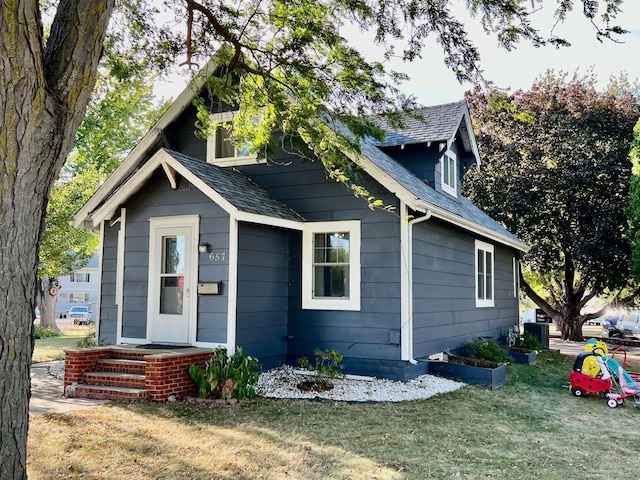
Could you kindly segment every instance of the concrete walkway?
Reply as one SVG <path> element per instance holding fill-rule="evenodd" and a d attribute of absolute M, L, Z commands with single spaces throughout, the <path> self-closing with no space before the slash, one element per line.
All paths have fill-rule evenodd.
<path fill-rule="evenodd" d="M 68 398 L 64 397 L 63 381 L 50 374 L 49 371 L 50 367 L 58 362 L 44 362 L 31 365 L 31 397 L 29 407 L 30 414 L 54 413 L 62 413 L 74 410 L 84 409 L 94 407 L 108 402 L 105 400 L 99 400 L 76 398 Z"/>

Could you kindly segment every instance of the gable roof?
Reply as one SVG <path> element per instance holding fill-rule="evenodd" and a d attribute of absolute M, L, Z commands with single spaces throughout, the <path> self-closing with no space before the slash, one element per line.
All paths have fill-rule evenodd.
<path fill-rule="evenodd" d="M 361 165 L 374 179 L 387 186 L 391 183 L 397 183 L 396 191 L 392 190 L 403 201 L 416 211 L 430 212 L 433 216 L 462 227 L 466 230 L 491 238 L 524 252 L 528 251 L 529 247 L 514 235 L 468 200 L 462 196 L 456 197 L 438 191 L 427 185 L 410 171 L 380 150 L 372 141 L 364 141 L 362 147 L 363 158 L 357 160 Z"/>
<path fill-rule="evenodd" d="M 146 179 L 161 165 L 170 178 L 172 169 L 177 171 L 229 212 L 235 212 L 239 219 L 299 229 L 304 219 L 241 174 L 227 170 L 161 147 L 163 130 L 190 105 L 204 84 L 207 74 L 215 70 L 217 64 L 215 56 L 202 70 L 76 215 L 73 222 L 75 226 L 97 227 L 102 220 L 110 218 L 132 189 L 139 190 L 141 177 Z M 382 145 L 369 139 L 361 141 L 362 154 L 344 153 L 413 210 L 427 212 L 438 218 L 524 252 L 529 250 L 528 246 L 463 197 L 455 198 L 437 191 L 426 185 L 412 173 L 383 152 L 379 147 L 440 141 L 453 142 L 459 130 L 464 145 L 475 157 L 479 166 L 480 160 L 466 102 L 462 101 L 421 109 L 424 120 L 409 117 L 403 130 L 390 132 Z M 341 130 L 335 123 L 334 128 Z M 149 158 L 154 150 L 158 151 Z"/>
<path fill-rule="evenodd" d="M 403 120 L 404 126 L 400 128 L 390 126 L 388 122 L 381 119 L 382 125 L 387 131 L 384 141 L 378 144 L 382 148 L 386 147 L 424 143 L 447 142 L 452 142 L 460 129 L 462 142 L 465 150 L 472 153 L 480 165 L 480 159 L 471 123 L 469 110 L 465 100 L 456 102 L 420 108 L 413 112 L 416 115 L 406 115 Z"/>
<path fill-rule="evenodd" d="M 235 170 L 230 170 L 215 166 L 171 150 L 161 148 L 116 191 L 111 194 L 92 214 L 93 227 L 97 226 L 104 220 L 110 219 L 125 201 L 137 192 L 158 169 L 163 169 L 173 188 L 177 188 L 176 172 L 182 176 L 225 211 L 235 215 L 237 219 L 257 223 L 297 229 L 301 229 L 304 218 L 285 205 L 274 198 L 265 190 L 257 185 L 247 177 Z"/>

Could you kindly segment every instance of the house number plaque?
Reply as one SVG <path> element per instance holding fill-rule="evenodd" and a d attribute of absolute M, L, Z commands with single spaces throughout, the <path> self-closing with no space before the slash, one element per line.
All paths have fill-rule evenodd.
<path fill-rule="evenodd" d="M 226 252 L 213 252 L 209 253 L 209 260 L 212 262 L 216 262 L 220 263 L 226 261 Z"/>

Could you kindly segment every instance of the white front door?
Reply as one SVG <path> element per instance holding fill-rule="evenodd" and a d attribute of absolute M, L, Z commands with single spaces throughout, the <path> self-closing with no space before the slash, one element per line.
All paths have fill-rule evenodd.
<path fill-rule="evenodd" d="M 197 296 L 196 292 L 198 248 L 199 218 L 196 214 L 188 216 L 150 218 L 149 279 L 147 335 L 148 340 L 153 343 L 184 344 L 194 344 L 197 309 Z"/>

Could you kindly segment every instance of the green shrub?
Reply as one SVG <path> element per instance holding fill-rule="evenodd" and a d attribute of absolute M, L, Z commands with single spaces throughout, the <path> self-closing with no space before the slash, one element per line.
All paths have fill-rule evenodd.
<path fill-rule="evenodd" d="M 83 338 L 77 342 L 77 348 L 89 348 L 94 347 L 98 345 L 95 334 L 95 328 L 89 328 Z"/>
<path fill-rule="evenodd" d="M 523 349 L 532 350 L 541 350 L 542 346 L 536 337 L 532 334 L 525 331 L 523 335 L 518 337 L 515 342 L 514 347 Z"/>
<path fill-rule="evenodd" d="M 300 357 L 297 361 L 298 366 L 303 369 L 316 372 L 316 378 L 312 381 L 301 382 L 297 387 L 303 390 L 310 390 L 323 391 L 333 388 L 333 384 L 331 380 L 344 377 L 344 375 L 341 370 L 345 367 L 341 364 L 344 355 L 334 349 L 324 349 L 326 350 L 314 349 L 315 365 L 311 365 L 307 357 Z"/>
<path fill-rule="evenodd" d="M 256 358 L 246 355 L 239 346 L 230 358 L 225 347 L 220 347 L 215 350 L 211 359 L 205 363 L 204 369 L 194 363 L 190 365 L 189 372 L 192 379 L 198 386 L 200 398 L 219 398 L 226 399 L 235 398 L 239 400 L 246 397 L 251 398 L 256 396 L 254 386 L 258 379 L 256 368 L 259 362 Z"/>
<path fill-rule="evenodd" d="M 465 344 L 462 348 L 462 354 L 468 357 L 491 361 L 498 363 L 510 363 L 511 359 L 506 350 L 499 345 L 494 339 L 482 340 L 484 339 L 476 339 Z"/>
<path fill-rule="evenodd" d="M 61 335 L 60 331 L 53 327 L 44 327 L 36 326 L 34 330 L 34 338 L 39 339 L 53 337 L 57 337 Z"/>

